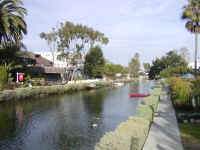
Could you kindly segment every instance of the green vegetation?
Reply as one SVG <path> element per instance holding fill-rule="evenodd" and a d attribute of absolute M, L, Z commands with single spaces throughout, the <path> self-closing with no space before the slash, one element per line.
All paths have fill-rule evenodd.
<path fill-rule="evenodd" d="M 172 77 L 169 79 L 169 83 L 171 92 L 171 96 L 173 104 L 177 105 L 184 104 L 191 104 L 190 98 L 191 96 L 192 88 L 191 90 L 192 85 L 191 82 L 177 77 Z"/>
<path fill-rule="evenodd" d="M 182 15 L 182 19 L 187 21 L 185 27 L 186 25 L 186 29 L 192 33 L 196 34 L 195 35 L 195 75 L 197 75 L 197 59 L 198 43 L 198 35 L 200 31 L 200 2 L 199 0 L 189 0 L 187 5 L 184 6 L 184 9 Z"/>
<path fill-rule="evenodd" d="M 95 150 L 129 150 L 131 146 L 132 148 L 132 150 L 140 150 L 142 147 L 148 134 L 150 123 L 148 120 L 145 120 L 139 117 L 130 117 L 127 121 L 120 124 L 114 132 L 110 132 L 105 134 L 103 138 L 101 138 L 100 142 L 95 146 Z"/>
<path fill-rule="evenodd" d="M 47 33 L 41 32 L 40 37 L 46 41 L 54 58 L 54 52 L 57 51 L 61 53 L 58 57 L 59 60 L 68 60 L 70 64 L 75 66 L 79 64 L 81 62 L 79 62 L 88 50 L 89 50 L 97 45 L 103 44 L 107 45 L 109 41 L 107 37 L 102 33 L 87 26 L 80 24 L 75 24 L 71 22 L 67 21 L 64 23 L 60 23 L 60 24 L 57 28 L 53 28 L 52 32 Z"/>
<path fill-rule="evenodd" d="M 52 54 L 53 60 L 53 65 L 55 60 L 54 52 L 56 52 L 56 48 L 58 40 L 57 42 L 57 34 L 55 30 L 55 28 L 53 28 L 53 31 L 49 33 L 43 33 L 45 32 L 40 33 L 40 38 L 46 40 L 48 46 Z"/>
<path fill-rule="evenodd" d="M 98 46 L 91 48 L 87 55 L 86 56 L 84 66 L 84 72 L 87 76 L 97 78 L 102 78 L 104 72 L 104 68 L 105 62 L 101 48 Z"/>
<path fill-rule="evenodd" d="M 0 90 L 2 90 L 7 82 L 7 79 L 8 75 L 7 70 L 4 66 L 0 66 Z"/>
<path fill-rule="evenodd" d="M 184 58 L 183 58 L 174 51 L 171 51 L 167 53 L 166 56 L 161 57 L 163 58 L 158 58 L 154 61 L 152 62 L 152 66 L 150 67 L 149 76 L 150 79 L 157 79 L 161 77 L 169 77 L 175 75 L 181 75 L 190 72 L 190 69 L 187 68 L 187 64 Z"/>
<path fill-rule="evenodd" d="M 116 74 L 119 73 L 123 76 L 124 76 L 128 73 L 128 69 L 125 67 L 119 64 L 117 64 L 107 63 L 106 65 L 105 63 L 104 70 L 104 75 L 109 78 L 114 79 L 116 78 Z"/>
<path fill-rule="evenodd" d="M 140 69 L 140 68 L 139 53 L 136 53 L 134 57 L 133 57 L 129 63 L 128 68 L 129 68 L 129 72 L 134 76 L 132 77 L 137 77 Z"/>
<path fill-rule="evenodd" d="M 76 83 L 72 84 L 59 85 L 45 86 L 37 86 L 22 88 L 17 88 L 13 90 L 5 90 L 0 92 L 0 101 L 19 100 L 28 98 L 33 97 L 43 97 L 49 95 L 54 95 L 59 94 L 70 93 L 75 91 L 86 90 L 90 84 L 91 83 Z M 112 85 L 114 81 L 100 81 L 92 83 L 95 84 L 97 88 L 110 86 Z M 131 80 L 116 80 L 116 82 L 129 82 L 133 80 Z"/>
<path fill-rule="evenodd" d="M 150 69 L 150 67 L 151 67 L 149 63 L 143 63 L 143 65 L 145 73 L 149 73 Z"/>
<path fill-rule="evenodd" d="M 49 95 L 60 94 L 69 93 L 75 91 L 83 90 L 86 89 L 89 84 L 81 83 L 79 84 L 71 84 L 63 85 L 45 86 L 36 86 L 28 88 L 18 88 L 14 90 L 6 90 L 0 93 L 0 101 L 11 100 L 18 100 L 33 97 L 37 97 Z M 99 83 L 93 83 L 95 84 L 99 87 L 102 87 L 107 86 L 111 84 L 110 82 L 103 82 Z"/>
<path fill-rule="evenodd" d="M 152 122 L 153 120 L 153 113 L 154 115 L 152 107 L 147 105 L 141 104 L 137 106 L 136 112 L 136 116 L 139 117 L 144 118 L 144 119 L 149 121 Z"/>
<path fill-rule="evenodd" d="M 189 124 L 179 123 L 179 127 L 181 134 L 182 141 L 185 143 L 185 142 L 188 143 L 200 143 L 200 126 L 197 124 Z"/>
<path fill-rule="evenodd" d="M 21 6 L 23 6 L 23 2 L 20 0 L 3 0 L 1 1 L 0 2 L 0 40 L 0 44 L 2 44 L 6 45 L 12 43 L 19 44 L 19 43 L 22 38 L 24 36 L 22 35 L 27 33 L 27 28 L 26 24 L 24 20 L 24 15 L 28 14 L 27 13 L 26 9 Z"/>
<path fill-rule="evenodd" d="M 141 150 L 143 146 L 148 135 L 152 120 L 153 120 L 154 112 L 157 111 L 157 106 L 159 102 L 160 98 L 159 99 L 161 92 L 161 88 L 157 88 L 153 90 L 151 94 L 153 96 L 145 98 L 144 102 L 149 101 L 148 103 L 139 105 L 137 108 L 135 117 L 131 117 L 126 121 L 122 123 L 117 127 L 115 131 L 106 133 L 100 140 L 100 142 L 95 146 L 95 150 L 131 150 Z M 153 106 L 155 105 L 156 107 Z"/>

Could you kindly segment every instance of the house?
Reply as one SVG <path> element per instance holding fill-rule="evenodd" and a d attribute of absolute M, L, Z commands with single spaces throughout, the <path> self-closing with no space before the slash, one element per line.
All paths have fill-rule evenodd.
<path fill-rule="evenodd" d="M 69 54 L 69 58 L 67 59 L 58 60 L 58 56 L 62 53 L 55 51 L 57 52 L 48 52 L 50 51 L 46 52 L 45 51 L 41 52 L 36 52 L 34 53 L 38 54 L 43 57 L 52 62 L 53 62 L 53 66 L 56 67 L 63 68 L 67 67 L 69 68 L 74 66 L 71 61 L 73 58 L 73 53 L 71 53 Z M 75 66 L 81 67 L 83 66 L 85 58 L 83 54 L 82 57 L 77 60 L 77 65 Z"/>
<path fill-rule="evenodd" d="M 45 79 L 47 81 L 57 81 L 62 79 L 66 73 L 67 72 L 67 68 L 65 67 L 55 67 L 53 66 L 53 62 L 43 57 L 39 54 L 36 54 L 32 52 L 26 51 L 22 51 L 17 54 L 18 56 L 19 57 L 23 59 L 21 59 L 23 62 L 23 67 L 27 68 L 32 76 L 36 77 L 40 77 Z"/>

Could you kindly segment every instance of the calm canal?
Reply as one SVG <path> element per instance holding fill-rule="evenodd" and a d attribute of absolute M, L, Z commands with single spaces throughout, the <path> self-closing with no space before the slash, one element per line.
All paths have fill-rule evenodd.
<path fill-rule="evenodd" d="M 80 92 L 68 95 L 46 97 L 41 99 L 29 99 L 16 102 L 4 103 L 0 103 L 0 150 L 93 150 L 95 145 L 106 132 L 114 130 L 120 123 L 128 119 L 129 115 L 134 117 L 137 105 L 141 102 L 141 99 L 131 99 L 129 96 L 129 92 L 150 93 L 153 82 L 145 80 L 141 82 L 128 84 L 120 88 L 115 88 L 113 89 L 107 88 L 95 90 Z M 96 127 L 93 127 L 95 123 Z"/>

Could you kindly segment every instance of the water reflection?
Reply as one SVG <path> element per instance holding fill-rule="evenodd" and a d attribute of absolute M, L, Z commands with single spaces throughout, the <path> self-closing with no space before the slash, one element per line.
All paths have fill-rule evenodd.
<path fill-rule="evenodd" d="M 92 150 L 101 137 L 108 131 L 114 130 L 120 122 L 128 119 L 128 117 L 134 115 L 138 102 L 130 99 L 129 94 L 131 91 L 146 92 L 151 84 L 150 82 L 145 82 L 141 83 L 137 83 L 125 86 L 121 88 L 113 89 L 102 89 L 86 92 L 80 92 L 75 94 L 59 96 L 53 96 L 37 100 L 36 99 L 0 104 L 0 149 L 5 150 L 34 150 L 38 149 L 59 150 Z M 96 123 L 96 127 L 91 126 Z"/>

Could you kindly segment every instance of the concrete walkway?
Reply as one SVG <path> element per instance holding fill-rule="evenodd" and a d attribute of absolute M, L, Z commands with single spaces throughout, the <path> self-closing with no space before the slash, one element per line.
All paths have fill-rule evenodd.
<path fill-rule="evenodd" d="M 145 144 L 143 148 L 143 150 L 183 150 L 183 146 L 181 142 L 180 135 L 178 127 L 174 109 L 171 102 L 170 98 L 167 94 L 167 88 L 163 93 L 162 91 L 161 99 L 160 103 L 158 107 L 158 111 L 157 115 L 154 119 L 154 121 L 152 125 L 150 130 L 149 135 Z"/>

